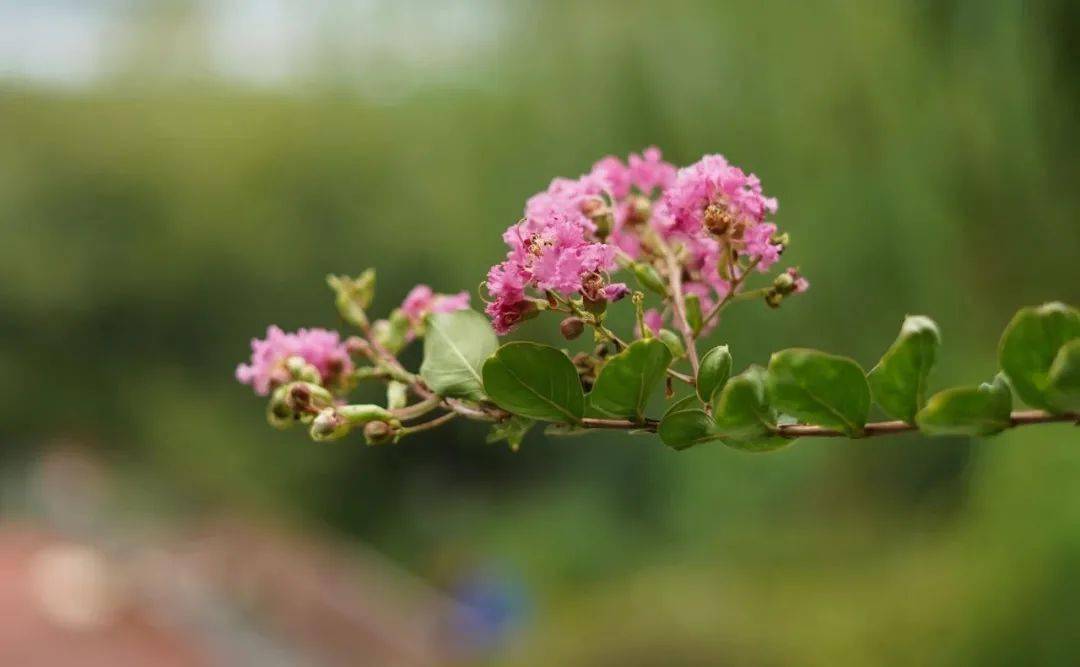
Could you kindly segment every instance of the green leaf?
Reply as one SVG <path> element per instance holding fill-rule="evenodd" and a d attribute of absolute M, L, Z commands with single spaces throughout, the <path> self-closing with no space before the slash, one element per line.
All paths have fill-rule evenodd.
<path fill-rule="evenodd" d="M 768 451 L 788 445 L 795 440 L 776 435 L 777 413 L 768 403 L 766 388 L 766 371 L 759 366 L 753 365 L 741 374 L 730 379 L 722 389 L 714 394 L 713 415 L 723 443 L 731 447 L 747 451 Z"/>
<path fill-rule="evenodd" d="M 721 389 L 727 381 L 730 375 L 732 366 L 732 358 L 727 345 L 722 345 L 711 349 L 701 358 L 696 383 L 697 395 L 705 402 L 710 402 L 717 390 Z"/>
<path fill-rule="evenodd" d="M 1075 339 L 1061 347 L 1052 364 L 1049 373 L 1049 384 L 1047 392 L 1050 403 L 1070 412 L 1080 412 L 1080 339 Z"/>
<path fill-rule="evenodd" d="M 983 436 L 1000 432 L 1011 425 L 1010 416 L 1012 397 L 1005 376 L 999 373 L 992 383 L 984 383 L 977 387 L 960 387 L 944 390 L 931 397 L 926 406 L 916 415 L 916 422 L 922 432 L 931 435 L 950 435 Z"/>
<path fill-rule="evenodd" d="M 659 425 L 658 433 L 662 441 L 668 446 L 678 450 L 686 449 L 697 444 L 718 440 L 720 436 L 715 423 L 703 410 L 697 409 L 671 411 L 664 416 Z"/>
<path fill-rule="evenodd" d="M 662 296 L 667 296 L 667 289 L 666 285 L 655 268 L 650 265 L 638 262 L 631 264 L 630 268 L 641 287 L 652 291 Z"/>
<path fill-rule="evenodd" d="M 1035 307 L 1026 307 L 1017 312 L 1003 334 L 999 348 L 999 363 L 1021 399 L 1032 406 L 1055 412 L 1066 411 L 1066 406 L 1057 404 L 1053 397 L 1048 394 L 1050 369 L 1061 349 L 1066 343 L 1080 337 L 1080 311 L 1057 301 Z"/>
<path fill-rule="evenodd" d="M 528 431 L 536 424 L 535 420 L 513 415 L 509 419 L 493 424 L 486 438 L 486 443 L 491 444 L 506 440 L 511 450 L 518 451 L 523 440 Z"/>
<path fill-rule="evenodd" d="M 670 414 L 676 412 L 697 409 L 701 409 L 701 404 L 696 395 L 691 394 L 680 399 L 671 404 L 665 412 L 664 415 Z"/>
<path fill-rule="evenodd" d="M 922 316 L 907 316 L 898 337 L 867 376 L 874 400 L 891 417 L 913 424 L 916 413 L 926 403 L 927 378 L 936 361 L 937 350 L 941 342 L 940 333 L 936 324 L 929 318 Z"/>
<path fill-rule="evenodd" d="M 502 346 L 484 363 L 482 373 L 484 389 L 495 403 L 512 413 L 537 420 L 575 423 L 580 422 L 584 412 L 585 398 L 577 373 L 570 359 L 562 351 L 549 346 L 527 342 L 512 342 Z"/>
<path fill-rule="evenodd" d="M 675 359 L 680 359 L 686 355 L 685 347 L 680 337 L 669 329 L 661 329 L 656 337 L 663 342 L 669 349 Z"/>
<path fill-rule="evenodd" d="M 672 360 L 672 354 L 666 345 L 658 339 L 653 338 L 634 341 L 622 351 L 607 360 L 600 373 L 589 396 L 590 406 L 611 417 L 630 417 L 642 419 L 648 398 L 658 385 L 663 382 L 668 367 Z"/>
<path fill-rule="evenodd" d="M 701 332 L 703 324 L 703 315 L 699 297 L 695 294 L 687 294 L 684 299 L 687 323 L 691 328 L 695 335 Z"/>
<path fill-rule="evenodd" d="M 481 371 L 484 363 L 498 347 L 497 338 L 486 317 L 472 310 L 462 310 L 454 312 L 433 314 L 427 318 L 427 332 L 424 343 L 424 357 L 420 370 L 420 375 L 431 390 L 441 396 L 479 400 L 485 399 Z"/>
<path fill-rule="evenodd" d="M 767 378 L 767 392 L 773 407 L 804 422 L 840 429 L 852 438 L 861 435 L 868 414 L 870 402 L 870 390 L 863 371 L 856 362 L 848 358 L 808 349 L 794 348 L 774 353 L 770 361 Z"/>

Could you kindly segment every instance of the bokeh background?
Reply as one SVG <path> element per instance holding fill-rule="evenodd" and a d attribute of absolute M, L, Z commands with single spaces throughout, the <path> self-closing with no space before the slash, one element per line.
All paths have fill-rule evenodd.
<path fill-rule="evenodd" d="M 480 426 L 458 423 L 395 447 L 309 443 L 301 432 L 274 432 L 263 421 L 263 404 L 231 377 L 266 324 L 338 326 L 323 275 L 379 269 L 378 309 L 390 309 L 418 281 L 448 292 L 474 288 L 503 252 L 499 234 L 552 176 L 582 174 L 597 157 L 659 145 L 676 164 L 716 151 L 760 175 L 794 241 L 785 259 L 802 267 L 813 289 L 776 312 L 749 304 L 730 314 L 713 339 L 731 344 L 738 366 L 765 362 L 773 349 L 801 344 L 850 354 L 869 368 L 893 338 L 905 313 L 930 313 L 945 332 L 936 386 L 990 378 L 998 334 L 1017 307 L 1054 299 L 1080 303 L 1079 4 L 1065 0 L 824 0 L 817 2 L 460 2 L 0 0 L 0 572 L 5 623 L 0 649 L 5 664 L 142 663 L 152 652 L 162 664 L 823 665 L 1071 665 L 1080 661 L 1080 430 L 1062 425 L 1020 430 L 989 440 L 900 438 L 803 442 L 775 454 L 749 455 L 714 445 L 675 454 L 653 439 L 602 435 L 560 440 L 532 434 L 520 452 L 484 443 Z M 526 334 L 550 339 L 554 328 L 533 325 Z"/>

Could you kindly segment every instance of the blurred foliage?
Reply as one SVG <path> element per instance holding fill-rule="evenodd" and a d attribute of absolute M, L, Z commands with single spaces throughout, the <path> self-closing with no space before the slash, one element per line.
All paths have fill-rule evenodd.
<path fill-rule="evenodd" d="M 1080 649 L 1074 621 L 1080 617 L 1080 434 L 1066 425 L 1022 430 L 989 441 L 896 439 L 807 442 L 773 455 L 747 455 L 715 446 L 674 454 L 653 439 L 598 435 L 557 441 L 531 435 L 520 453 L 485 444 L 478 425 L 454 425 L 398 447 L 367 448 L 352 442 L 318 445 L 265 427 L 261 402 L 232 381 L 232 370 L 267 324 L 337 326 L 323 275 L 379 268 L 378 309 L 390 309 L 416 281 L 447 292 L 474 288 L 502 252 L 499 234 L 552 176 L 581 174 L 598 156 L 659 144 L 677 164 L 717 151 L 757 174 L 782 206 L 777 220 L 794 238 L 786 261 L 801 266 L 813 289 L 776 312 L 749 304 L 730 314 L 713 337 L 732 346 L 736 372 L 783 346 L 811 346 L 852 355 L 869 368 L 892 340 L 905 313 L 928 313 L 940 323 L 945 341 L 934 387 L 992 373 L 998 334 L 1017 307 L 1053 299 L 1080 303 L 1080 163 L 1076 159 L 1080 18 L 1072 2 L 828 0 L 815 3 L 540 2 L 513 5 L 492 59 L 452 81 L 380 104 L 328 83 L 288 94 L 207 83 L 146 86 L 131 80 L 76 93 L 12 86 L 0 88 L 0 366 L 7 385 L 0 411 L 4 461 L 26 457 L 48 436 L 73 435 L 95 443 L 136 482 L 193 513 L 232 505 L 356 535 L 429 574 L 446 558 L 503 559 L 522 573 L 537 596 L 537 621 L 506 659 L 523 664 L 1070 664 Z M 522 335 L 551 339 L 554 325 L 531 322 Z"/>

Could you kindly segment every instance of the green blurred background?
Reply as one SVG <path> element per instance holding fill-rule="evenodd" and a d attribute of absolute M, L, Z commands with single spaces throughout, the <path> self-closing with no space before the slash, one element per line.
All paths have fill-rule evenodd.
<path fill-rule="evenodd" d="M 461 563 L 487 564 L 513 592 L 514 624 L 483 658 L 497 665 L 764 664 L 768 665 L 1077 664 L 1080 652 L 1080 432 L 1068 425 L 1026 429 L 985 441 L 910 438 L 804 442 L 770 455 L 747 455 L 715 445 L 675 454 L 653 439 L 600 435 L 561 440 L 532 435 L 518 454 L 483 442 L 483 428 L 458 423 L 396 447 L 309 443 L 301 432 L 274 433 L 263 421 L 263 404 L 231 377 L 266 324 L 338 326 L 323 275 L 379 269 L 378 309 L 390 309 L 418 281 L 447 292 L 474 288 L 503 251 L 499 234 L 554 175 L 580 175 L 597 158 L 658 144 L 676 164 L 716 151 L 757 174 L 781 204 L 777 222 L 794 237 L 786 261 L 801 266 L 813 289 L 776 312 L 748 304 L 729 316 L 713 338 L 732 345 L 737 366 L 766 361 L 771 350 L 800 344 L 846 353 L 870 367 L 909 312 L 933 315 L 945 334 L 937 386 L 990 378 L 999 332 L 1017 307 L 1054 299 L 1080 303 L 1079 10 L 1075 2 L 830 0 L 803 2 L 299 2 L 0 2 L 0 204 L 0 462 L 11 477 L 58 437 L 83 442 L 121 479 L 114 512 L 143 521 L 182 523 L 226 511 L 351 543 L 365 543 L 445 590 Z"/>

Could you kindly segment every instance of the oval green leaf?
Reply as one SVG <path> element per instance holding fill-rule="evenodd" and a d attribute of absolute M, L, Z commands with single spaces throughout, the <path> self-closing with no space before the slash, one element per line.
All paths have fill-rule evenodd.
<path fill-rule="evenodd" d="M 1047 394 L 1050 403 L 1070 412 L 1080 412 L 1080 337 L 1062 346 L 1050 368 Z"/>
<path fill-rule="evenodd" d="M 474 310 L 462 310 L 454 312 L 433 314 L 427 318 L 427 331 L 424 342 L 424 356 L 420 371 L 420 375 L 431 390 L 440 396 L 478 400 L 485 398 L 481 371 L 485 362 L 498 348 L 497 338 L 486 317 Z"/>
<path fill-rule="evenodd" d="M 1048 392 L 1050 381 L 1050 369 L 1061 349 L 1066 343 L 1080 337 L 1080 311 L 1059 301 L 1036 307 L 1026 307 L 1017 312 L 1003 334 L 999 347 L 999 363 L 1021 399 L 1029 405 L 1055 412 L 1067 411 L 1066 406 L 1058 404 Z"/>
<path fill-rule="evenodd" d="M 717 440 L 720 438 L 715 422 L 701 409 L 674 410 L 666 414 L 659 424 L 658 433 L 665 445 L 677 450 L 683 450 L 698 444 Z"/>
<path fill-rule="evenodd" d="M 504 345 L 484 363 L 482 371 L 483 385 L 489 397 L 498 405 L 509 412 L 536 420 L 573 423 L 580 422 L 584 412 L 585 398 L 577 373 L 570 359 L 562 351 L 549 346 L 527 342 L 513 342 Z"/>
<path fill-rule="evenodd" d="M 727 344 L 711 348 L 701 359 L 696 384 L 696 392 L 703 402 L 711 402 L 716 392 L 724 386 L 730 376 L 732 365 L 732 358 Z"/>
<path fill-rule="evenodd" d="M 776 435 L 777 413 L 768 403 L 765 370 L 759 366 L 753 365 L 741 374 L 731 378 L 721 390 L 714 394 L 713 415 L 722 440 L 727 446 L 746 451 L 770 451 L 790 444 L 794 440 Z"/>
<path fill-rule="evenodd" d="M 663 382 L 668 367 L 672 360 L 672 353 L 663 342 L 655 338 L 636 340 L 627 346 L 624 350 L 608 359 L 597 378 L 589 398 L 590 407 L 610 417 L 632 417 L 640 420 L 643 416 L 648 399 L 657 386 Z"/>
<path fill-rule="evenodd" d="M 977 387 L 960 387 L 944 390 L 931 397 L 926 406 L 916 415 L 916 422 L 922 432 L 931 435 L 987 436 L 997 433 L 1009 427 L 1012 398 L 1008 384 L 1002 374 L 998 374 L 992 383 L 984 383 Z"/>
<path fill-rule="evenodd" d="M 860 437 L 867 418 L 870 402 L 870 390 L 863 371 L 853 359 L 808 349 L 794 348 L 775 353 L 771 356 L 767 377 L 767 389 L 769 400 L 776 409 L 807 423 L 836 428 L 853 437 Z"/>
<path fill-rule="evenodd" d="M 934 321 L 924 316 L 907 316 L 898 337 L 867 376 L 874 400 L 889 416 L 913 424 L 916 413 L 926 402 L 928 376 L 936 361 L 937 350 L 941 341 L 940 333 Z"/>

